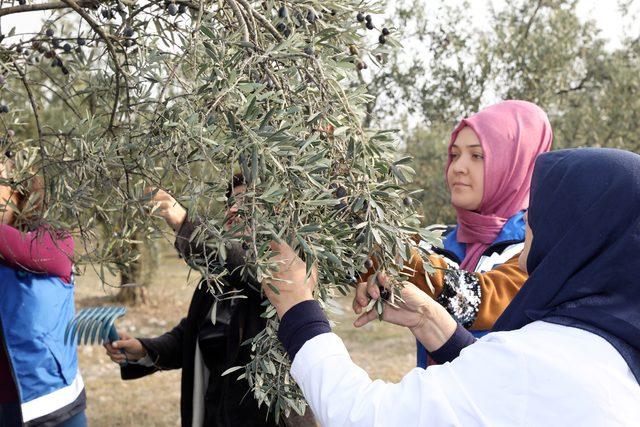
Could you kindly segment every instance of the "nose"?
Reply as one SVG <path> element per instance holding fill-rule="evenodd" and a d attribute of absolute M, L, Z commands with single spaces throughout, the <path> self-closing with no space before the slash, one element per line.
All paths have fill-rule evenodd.
<path fill-rule="evenodd" d="M 468 170 L 468 165 L 466 159 L 464 155 L 461 155 L 454 159 L 451 164 L 450 167 L 455 174 L 465 174 Z"/>

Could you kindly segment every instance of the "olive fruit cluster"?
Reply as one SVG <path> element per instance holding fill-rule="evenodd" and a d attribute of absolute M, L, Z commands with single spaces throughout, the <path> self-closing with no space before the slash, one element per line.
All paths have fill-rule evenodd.
<path fill-rule="evenodd" d="M 369 30 L 373 30 L 374 26 L 372 20 L 372 16 L 369 14 L 365 15 L 361 12 L 359 12 L 356 16 L 357 21 L 361 23 L 366 22 L 365 27 Z"/>
<path fill-rule="evenodd" d="M 379 36 L 378 40 L 380 44 L 385 44 L 387 40 L 387 36 L 391 35 L 390 34 L 390 32 L 386 27 L 384 28 L 383 28 L 380 35 Z"/>
<path fill-rule="evenodd" d="M 39 41 L 32 41 L 32 48 L 43 54 L 44 59 L 52 59 L 51 66 L 55 68 L 59 68 L 64 75 L 68 75 L 70 71 L 56 51 L 56 49 L 61 49 L 66 54 L 71 53 L 74 47 L 68 42 L 61 44 L 60 39 L 56 38 L 54 29 L 50 27 L 45 30 L 44 34 L 49 38 L 49 48 L 46 47 L 46 43 Z M 86 45 L 86 40 L 79 36 L 76 40 L 78 46 L 75 51 L 80 51 L 80 46 Z"/>
<path fill-rule="evenodd" d="M 278 8 L 277 16 L 280 21 L 274 27 L 287 38 L 292 34 L 292 29 L 289 23 L 291 16 L 289 9 L 284 4 Z M 291 20 L 296 27 L 300 27 L 305 20 L 310 24 L 314 24 L 321 18 L 312 10 L 307 10 L 305 15 L 302 11 L 296 10 L 293 14 L 295 20 Z M 304 52 L 309 55 L 309 52 Z"/>
<path fill-rule="evenodd" d="M 365 26 L 368 30 L 372 30 L 375 28 L 372 21 L 372 16 L 368 14 L 364 15 L 361 11 L 356 16 L 357 21 L 361 23 L 365 22 Z M 386 44 L 387 38 L 390 34 L 390 30 L 386 27 L 381 30 L 381 34 L 379 36 L 378 40 L 380 44 Z"/>

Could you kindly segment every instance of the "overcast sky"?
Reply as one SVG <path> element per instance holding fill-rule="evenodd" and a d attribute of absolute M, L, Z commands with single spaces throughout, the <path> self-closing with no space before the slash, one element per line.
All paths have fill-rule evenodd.
<path fill-rule="evenodd" d="M 621 15 L 618 9 L 616 0 L 580 0 L 578 3 L 578 15 L 583 19 L 594 19 L 602 32 L 603 37 L 610 40 L 610 46 L 614 48 L 618 46 L 623 35 L 622 31 L 624 23 L 631 24 L 630 17 L 625 17 Z M 477 16 L 481 16 L 485 21 L 488 17 L 489 5 L 493 2 L 497 8 L 505 7 L 509 2 L 502 0 L 470 0 L 472 10 Z M 464 0 L 442 0 L 443 3 L 462 4 Z M 637 12 L 640 6 L 640 1 L 634 0 L 634 10 Z M 426 3 L 441 3 L 431 1 Z"/>
<path fill-rule="evenodd" d="M 595 19 L 602 32 L 603 36 L 610 40 L 611 47 L 616 47 L 622 35 L 622 23 L 626 21 L 628 22 L 630 18 L 622 17 L 617 8 L 617 1 L 613 0 L 580 0 L 578 10 L 580 16 L 585 19 Z M 46 14 L 39 12 L 23 13 L 0 18 L 3 33 L 7 34 L 12 27 L 16 27 L 17 33 L 31 32 L 38 31 L 41 26 L 40 22 Z M 471 6 L 471 10 L 476 16 L 480 17 L 479 24 L 486 20 L 487 14 L 489 9 L 489 5 L 492 1 L 497 8 L 504 7 L 509 3 L 504 0 L 470 0 Z M 461 4 L 464 0 L 424 0 L 427 7 L 433 7 L 444 3 L 457 4 Z M 635 0 L 635 10 L 640 10 L 640 0 Z"/>

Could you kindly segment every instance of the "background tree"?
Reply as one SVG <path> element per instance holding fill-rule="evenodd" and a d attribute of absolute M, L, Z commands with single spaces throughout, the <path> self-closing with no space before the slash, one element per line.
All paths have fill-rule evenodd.
<path fill-rule="evenodd" d="M 609 48 L 593 21 L 580 19 L 577 12 L 578 0 L 549 0 L 509 2 L 505 7 L 491 10 L 487 25 L 478 28 L 467 4 L 439 7 L 428 13 L 424 1 L 406 0 L 397 4 L 390 14 L 388 26 L 408 29 L 402 44 L 419 46 L 411 51 L 396 50 L 387 56 L 388 63 L 381 69 L 373 68 L 365 79 L 377 102 L 369 105 L 374 123 L 403 123 L 403 140 L 406 152 L 415 158 L 416 186 L 425 189 L 419 197 L 424 213 L 424 223 L 454 223 L 455 215 L 449 204 L 443 174 L 446 158 L 444 154 L 450 133 L 457 121 L 487 104 L 503 99 L 525 99 L 539 104 L 549 115 L 554 131 L 554 147 L 605 146 L 638 151 L 638 129 L 640 73 L 640 33 L 632 25 L 618 48 Z M 638 1 L 617 2 L 627 16 L 638 9 Z M 395 105 L 389 112 L 388 105 Z"/>
<path fill-rule="evenodd" d="M 213 236 L 206 243 L 224 262 L 227 242 L 240 240 L 250 255 L 244 273 L 260 280 L 270 275 L 269 240 L 287 239 L 311 267 L 317 261 L 321 275 L 316 297 L 324 304 L 338 292 L 347 293 L 349 282 L 374 263 L 396 277 L 414 245 L 413 234 L 433 242 L 432 236 L 419 228 L 407 186 L 413 174 L 408 158 L 397 158 L 394 133 L 365 127 L 365 106 L 371 99 L 362 85 L 348 86 L 356 69 L 362 69 L 378 55 L 388 54 L 393 36 L 370 16 L 382 7 L 376 2 L 345 1 L 263 2 L 244 0 L 158 2 L 64 0 L 57 2 L 2 4 L 0 18 L 39 9 L 54 11 L 37 34 L 22 34 L 19 29 L 8 31 L 1 44 L 2 76 L 0 125 L 17 167 L 11 185 L 20 188 L 36 175 L 44 177 L 45 203 L 27 209 L 40 209 L 38 217 L 53 226 L 74 230 L 85 248 L 76 261 L 110 267 L 137 259 L 137 243 L 151 232 L 159 234 L 147 217 L 145 187 L 151 185 L 167 188 L 190 210 L 207 218 L 198 236 Z M 254 358 L 244 371 L 258 398 L 277 413 L 303 409 L 304 400 L 288 374 L 289 362 L 275 335 L 277 324 L 274 308 L 269 307 L 267 329 L 253 341 Z M 242 210 L 247 223 L 232 230 L 225 229 L 221 209 L 226 188 L 236 170 L 241 170 L 249 183 Z M 229 272 L 221 266 L 197 265 L 209 278 L 210 291 L 219 299 L 238 296 L 222 280 Z M 103 240 L 95 237 L 98 223 L 106 229 Z"/>

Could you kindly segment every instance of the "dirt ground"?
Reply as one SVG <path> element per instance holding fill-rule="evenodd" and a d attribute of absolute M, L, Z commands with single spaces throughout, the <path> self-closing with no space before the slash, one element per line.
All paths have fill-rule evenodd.
<path fill-rule="evenodd" d="M 166 371 L 133 381 L 121 381 L 119 373 L 119 368 L 108 359 L 102 346 L 80 346 L 79 351 L 80 368 L 86 385 L 89 425 L 93 427 L 140 426 L 179 426 L 180 371 Z M 351 325 L 354 318 L 350 308 L 351 299 L 346 297 L 338 300 L 343 312 L 331 317 L 337 324 L 334 331 L 343 338 L 354 360 L 373 377 L 397 382 L 415 363 L 415 345 L 412 335 L 406 330 L 386 324 L 376 323 L 357 330 Z M 148 294 L 146 305 L 128 308 L 127 315 L 118 322 L 118 327 L 136 336 L 156 336 L 171 328 L 186 314 L 191 295 L 199 275 L 189 270 L 168 244 L 162 246 L 160 268 Z M 116 291 L 108 286 L 103 287 L 95 273 L 88 269 L 83 275 L 77 278 L 76 304 L 78 308 L 99 305 L 113 305 Z"/>

